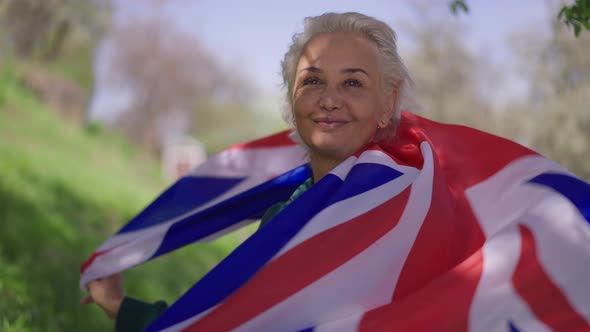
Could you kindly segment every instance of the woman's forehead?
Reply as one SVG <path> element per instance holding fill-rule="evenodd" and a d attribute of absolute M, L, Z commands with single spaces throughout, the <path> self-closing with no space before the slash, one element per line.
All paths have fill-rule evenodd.
<path fill-rule="evenodd" d="M 378 70 L 377 61 L 377 49 L 374 43 L 358 34 L 350 33 L 330 33 L 317 36 L 310 40 L 304 49 L 298 63 L 297 72 L 309 67 L 313 67 L 322 71 L 334 69 L 341 70 L 348 68 L 362 68 L 366 71 L 373 70 Z"/>

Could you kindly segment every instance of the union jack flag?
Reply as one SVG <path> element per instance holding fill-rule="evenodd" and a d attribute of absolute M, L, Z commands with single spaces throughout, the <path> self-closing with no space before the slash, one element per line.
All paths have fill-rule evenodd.
<path fill-rule="evenodd" d="M 287 206 L 207 274 L 150 326 L 151 331 L 590 331 L 590 186 L 557 164 L 516 143 L 463 126 L 441 124 L 404 112 L 394 141 L 386 145 L 371 145 L 350 157 Z M 81 288 L 94 279 L 113 274 L 193 242 L 211 239 L 255 220 L 274 203 L 287 200 L 294 190 L 310 176 L 305 150 L 285 132 L 224 150 L 175 184 L 98 249 L 82 266 Z"/>

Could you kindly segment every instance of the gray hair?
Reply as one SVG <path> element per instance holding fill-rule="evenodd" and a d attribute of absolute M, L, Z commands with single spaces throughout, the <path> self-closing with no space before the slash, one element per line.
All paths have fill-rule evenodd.
<path fill-rule="evenodd" d="M 356 33 L 375 43 L 379 56 L 378 62 L 380 67 L 382 85 L 384 94 L 397 90 L 397 98 L 392 117 L 386 127 L 378 133 L 376 140 L 388 139 L 394 136 L 401 110 L 414 105 L 411 92 L 413 85 L 411 78 L 397 51 L 396 38 L 395 32 L 385 23 L 372 17 L 353 12 L 346 13 L 326 13 L 319 16 L 304 18 L 304 31 L 294 35 L 290 46 L 281 64 L 283 84 L 287 91 L 285 107 L 283 111 L 283 118 L 289 123 L 293 123 L 292 104 L 292 97 L 296 68 L 303 51 L 309 41 L 320 34 L 340 32 Z"/>

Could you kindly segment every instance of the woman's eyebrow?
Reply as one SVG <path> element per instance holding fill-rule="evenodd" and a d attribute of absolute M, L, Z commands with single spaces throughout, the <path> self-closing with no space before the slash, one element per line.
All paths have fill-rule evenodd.
<path fill-rule="evenodd" d="M 314 73 L 322 72 L 322 70 L 316 67 L 311 66 L 309 67 L 304 68 L 299 71 L 300 72 L 306 71 Z"/>
<path fill-rule="evenodd" d="M 364 69 L 360 68 L 346 68 L 341 70 L 341 73 L 355 73 L 359 72 L 363 73 L 367 76 L 370 77 L 370 75 Z M 311 66 L 302 69 L 298 71 L 300 72 L 307 71 L 307 72 L 318 73 L 322 72 L 322 70 L 316 67 Z"/>
<path fill-rule="evenodd" d="M 366 71 L 361 68 L 346 68 L 342 70 L 341 69 L 341 73 L 354 73 L 361 72 L 365 74 L 366 76 L 370 77 L 370 76 Z"/>

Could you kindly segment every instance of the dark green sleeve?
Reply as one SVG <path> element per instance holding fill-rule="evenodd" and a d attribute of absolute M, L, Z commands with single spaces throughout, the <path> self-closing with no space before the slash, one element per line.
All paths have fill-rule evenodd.
<path fill-rule="evenodd" d="M 168 308 L 167 304 L 163 301 L 158 301 L 154 303 L 148 303 L 129 297 L 125 297 L 122 303 L 115 322 L 115 330 L 118 332 L 142 332 L 160 315 Z"/>
<path fill-rule="evenodd" d="M 285 204 L 285 202 L 279 202 L 281 203 L 277 203 L 269 208 L 264 214 L 261 219 L 261 224 L 260 222 L 259 228 L 266 224 L 268 222 L 277 214 L 281 211 Z"/>
<path fill-rule="evenodd" d="M 261 219 L 261 224 L 260 222 L 259 228 L 263 226 L 267 223 L 284 208 L 306 191 L 313 185 L 313 179 L 314 178 L 310 177 L 302 183 L 293 193 L 290 198 L 286 201 L 277 203 L 273 205 L 269 208 L 267 210 L 264 214 Z"/>

